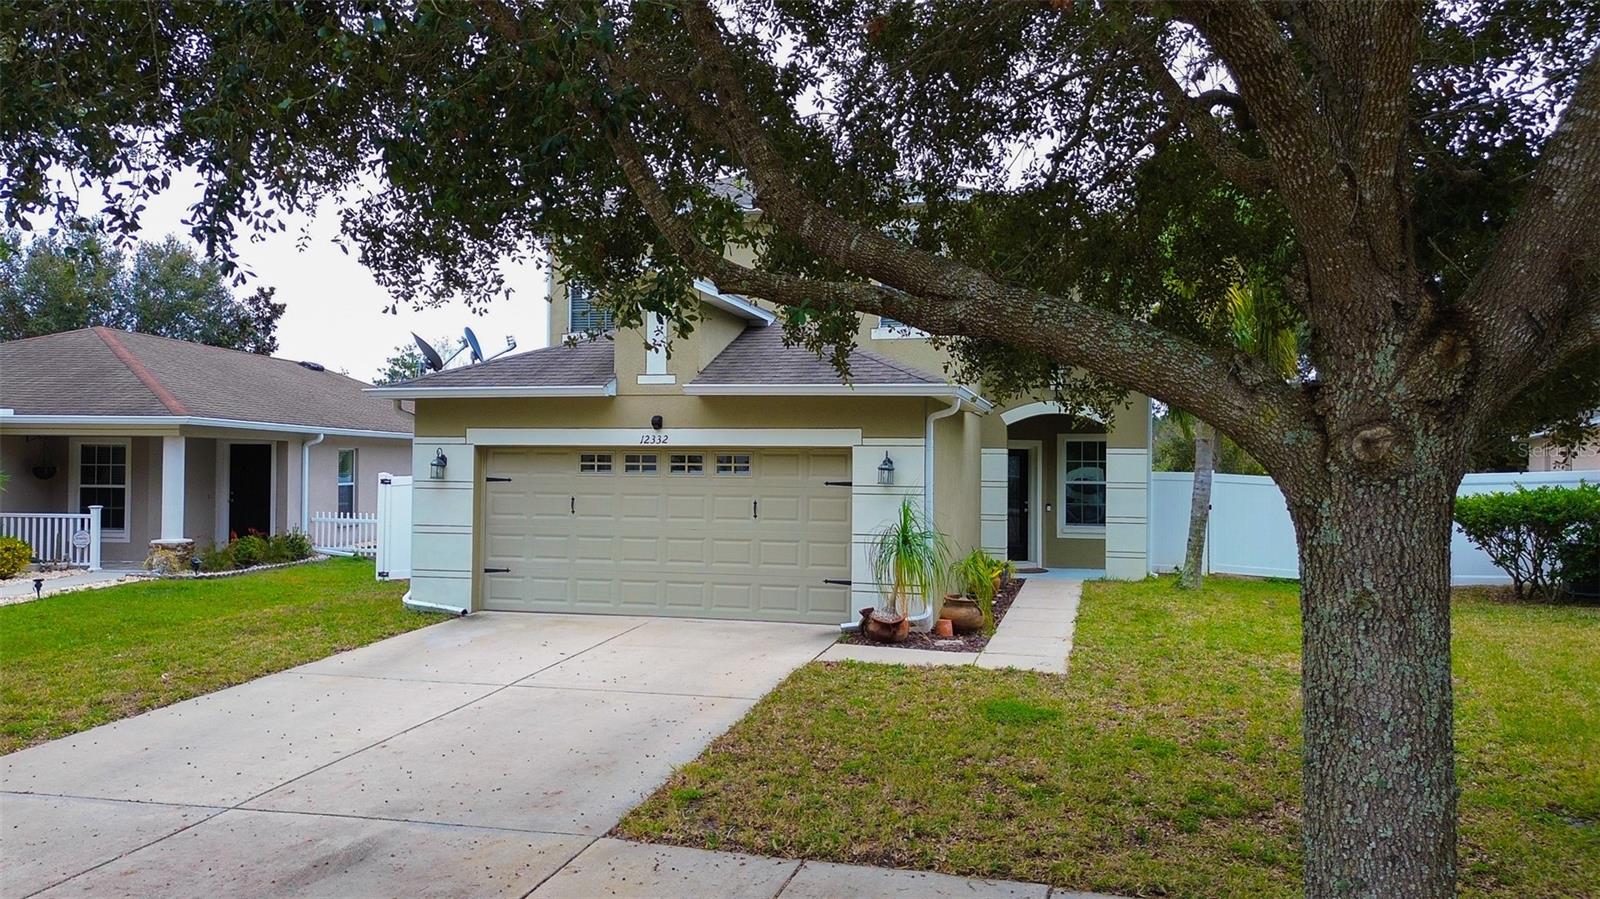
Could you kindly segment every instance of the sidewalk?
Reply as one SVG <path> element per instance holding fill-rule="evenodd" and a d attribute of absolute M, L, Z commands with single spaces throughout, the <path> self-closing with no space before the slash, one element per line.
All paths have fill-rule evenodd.
<path fill-rule="evenodd" d="M 1031 576 L 1026 582 L 983 651 L 978 653 L 946 652 L 883 646 L 835 644 L 819 657 L 819 661 L 851 660 L 876 663 L 937 666 L 970 665 L 986 668 L 1014 668 L 1054 673 L 1065 673 L 1082 589 L 1082 580 Z"/>
<path fill-rule="evenodd" d="M 881 896 L 926 899 L 1116 899 L 1105 895 L 1058 890 L 1042 884 L 972 879 L 934 873 L 809 861 L 789 860 L 603 838 L 595 841 L 531 892 L 530 899 L 552 899 L 592 897 L 737 897 L 743 899 L 876 899 Z"/>

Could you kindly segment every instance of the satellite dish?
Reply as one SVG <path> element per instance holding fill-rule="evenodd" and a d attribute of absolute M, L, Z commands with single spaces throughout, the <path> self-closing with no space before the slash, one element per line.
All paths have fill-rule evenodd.
<path fill-rule="evenodd" d="M 481 346 L 476 336 L 470 327 L 464 327 L 464 335 L 467 347 L 470 349 L 470 361 L 474 363 L 484 362 L 484 355 L 482 351 Z"/>
<path fill-rule="evenodd" d="M 412 332 L 413 339 L 421 354 L 428 370 L 437 372 L 443 369 L 445 363 L 438 353 L 429 343 L 414 332 Z"/>

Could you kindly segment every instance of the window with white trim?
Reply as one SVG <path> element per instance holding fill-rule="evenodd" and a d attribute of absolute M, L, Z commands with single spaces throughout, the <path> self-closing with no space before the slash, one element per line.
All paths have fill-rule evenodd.
<path fill-rule="evenodd" d="M 885 316 L 879 316 L 878 324 L 871 332 L 872 339 L 895 339 L 899 338 L 912 339 L 924 339 L 929 336 L 926 332 L 889 317 Z"/>
<path fill-rule="evenodd" d="M 128 523 L 128 459 L 129 447 L 127 443 L 82 443 L 78 449 L 77 501 L 80 513 L 87 513 L 92 505 L 102 505 L 101 524 L 103 535 L 110 537 L 126 537 Z"/>
<path fill-rule="evenodd" d="M 699 453 L 675 453 L 669 455 L 669 474 L 682 475 L 697 475 L 704 473 L 704 455 Z"/>
<path fill-rule="evenodd" d="M 353 514 L 356 510 L 355 486 L 356 482 L 356 449 L 339 449 L 338 454 L 337 477 L 337 502 L 339 514 Z"/>
<path fill-rule="evenodd" d="M 568 331 L 572 333 L 603 333 L 614 329 L 613 310 L 596 306 L 588 289 L 575 284 L 569 284 L 567 290 L 569 309 L 569 320 Z"/>
<path fill-rule="evenodd" d="M 729 453 L 727 454 L 718 454 L 716 458 L 716 475 L 749 475 L 751 471 L 751 455 L 747 453 Z"/>
<path fill-rule="evenodd" d="M 613 464 L 612 453 L 580 453 L 579 472 L 586 474 L 611 474 Z"/>
<path fill-rule="evenodd" d="M 631 454 L 624 454 L 624 474 L 637 474 L 656 473 L 658 464 L 658 458 L 656 454 Z"/>
<path fill-rule="evenodd" d="M 1106 441 L 1102 438 L 1087 438 L 1064 436 L 1059 441 L 1058 467 L 1059 475 L 1059 532 L 1066 535 L 1075 532 L 1103 532 L 1106 521 Z"/>

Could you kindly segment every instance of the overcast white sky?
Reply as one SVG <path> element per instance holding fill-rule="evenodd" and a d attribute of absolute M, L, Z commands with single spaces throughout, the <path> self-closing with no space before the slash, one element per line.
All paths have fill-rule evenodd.
<path fill-rule="evenodd" d="M 278 327 L 279 357 L 315 361 L 363 380 L 371 380 L 395 347 L 409 341 L 412 330 L 430 340 L 460 335 L 463 325 L 471 325 L 488 355 L 503 349 L 507 335 L 517 338 L 519 351 L 535 348 L 545 343 L 549 310 L 544 269 L 533 265 L 507 266 L 505 273 L 514 298 L 492 302 L 482 315 L 471 313 L 460 303 L 417 312 L 401 297 L 397 315 L 384 314 L 390 298 L 353 253 L 347 255 L 332 242 L 338 233 L 337 215 L 329 208 L 312 221 L 309 241 L 303 252 L 296 248 L 302 222 L 291 220 L 289 229 L 257 243 L 243 237 L 237 244 L 241 265 L 255 274 L 238 292 L 243 296 L 259 286 L 276 286 L 276 300 L 287 305 Z M 173 188 L 153 199 L 141 216 L 140 239 L 158 240 L 170 232 L 190 241 L 183 219 L 200 194 L 180 175 L 175 175 Z M 87 214 L 98 192 L 85 191 L 82 200 Z M 46 218 L 35 219 L 36 234 L 50 225 Z"/>

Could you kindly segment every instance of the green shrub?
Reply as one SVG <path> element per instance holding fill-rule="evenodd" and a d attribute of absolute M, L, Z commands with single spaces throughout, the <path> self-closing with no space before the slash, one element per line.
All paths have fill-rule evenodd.
<path fill-rule="evenodd" d="M 1482 494 L 1457 499 L 1454 518 L 1463 533 L 1511 577 L 1516 595 L 1552 598 L 1566 585 L 1594 574 L 1600 547 L 1600 485 L 1582 484 L 1574 488 L 1547 486 L 1530 490 L 1519 486 L 1515 492 Z"/>
<path fill-rule="evenodd" d="M 207 572 L 228 571 L 236 568 L 230 544 L 213 545 L 199 552 L 201 570 Z"/>
<path fill-rule="evenodd" d="M 236 568 L 246 568 L 261 564 L 266 560 L 269 550 L 268 539 L 256 534 L 250 534 L 236 539 L 228 546 Z"/>
<path fill-rule="evenodd" d="M 303 560 L 311 555 L 312 547 L 308 536 L 297 531 L 272 536 L 268 542 L 267 561 L 275 563 L 282 563 Z"/>
<path fill-rule="evenodd" d="M 33 555 L 31 546 L 21 539 L 9 536 L 0 536 L 0 578 L 11 578 L 23 570 L 29 563 Z"/>

